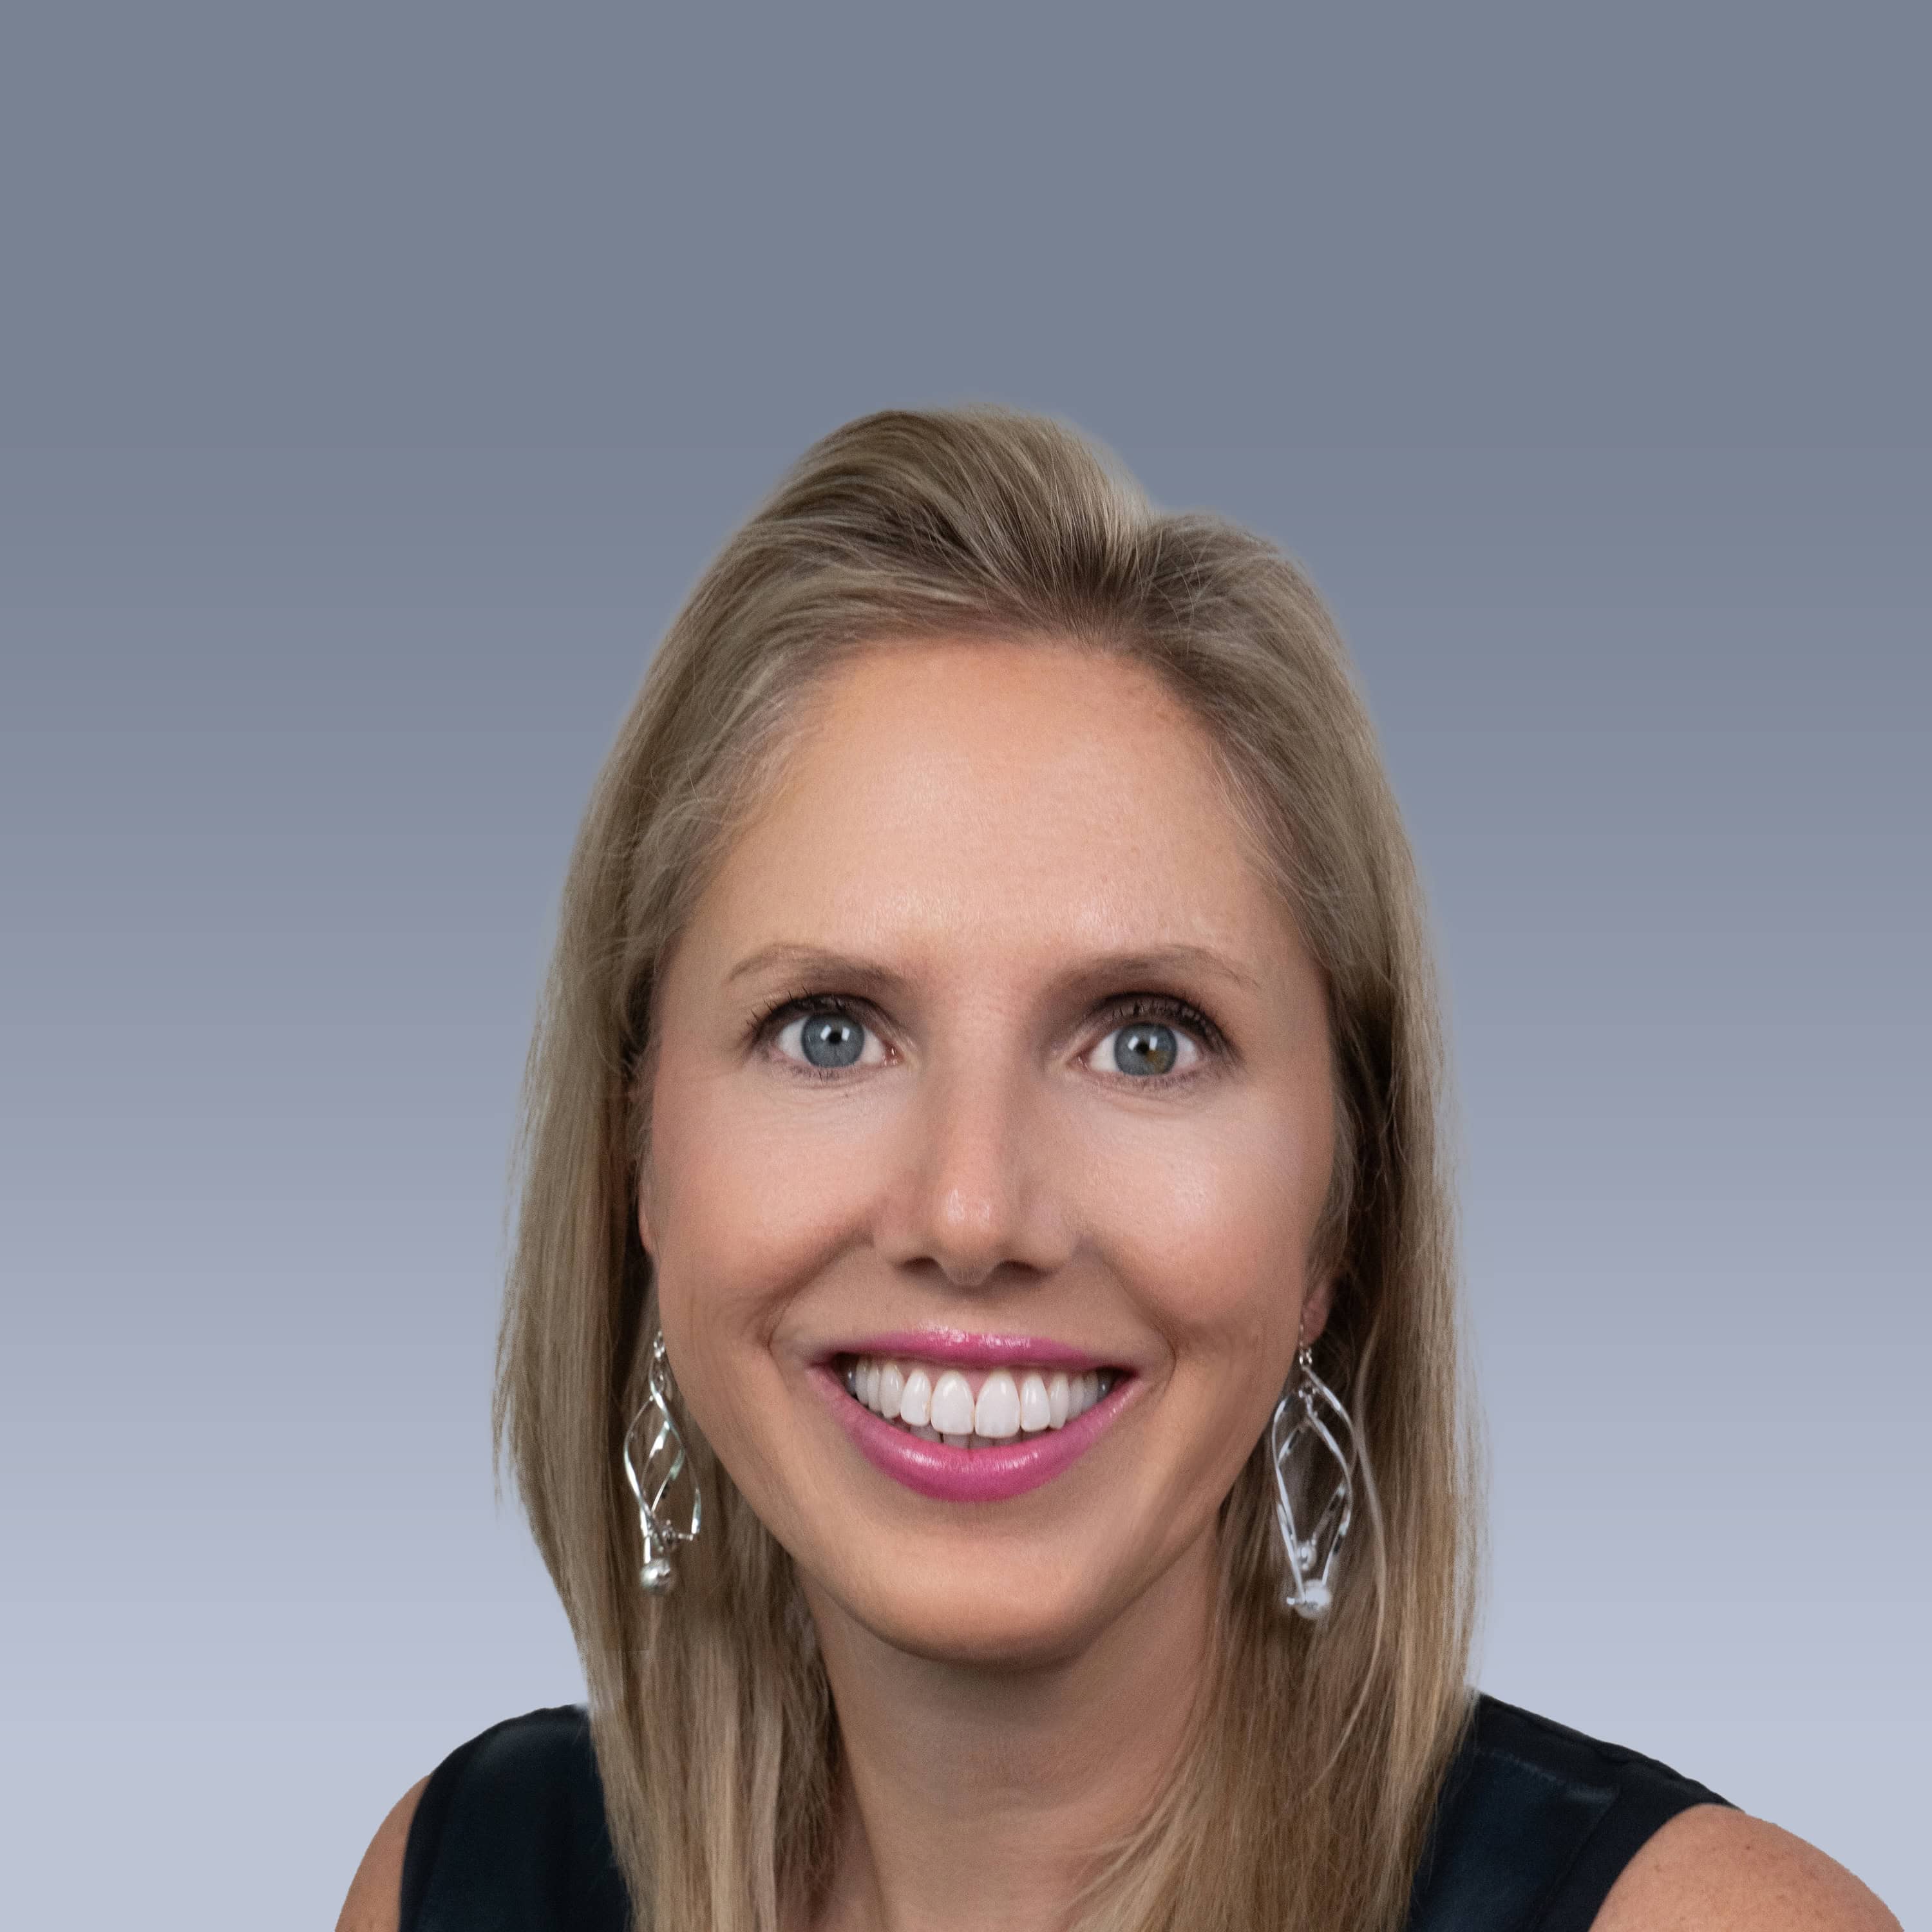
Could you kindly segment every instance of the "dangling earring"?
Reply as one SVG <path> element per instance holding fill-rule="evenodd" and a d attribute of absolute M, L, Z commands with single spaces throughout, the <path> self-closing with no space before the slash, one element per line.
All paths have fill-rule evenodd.
<path fill-rule="evenodd" d="M 1270 1430 L 1270 1452 L 1276 1492 L 1276 1520 L 1289 1574 L 1282 1604 L 1305 1618 L 1320 1619 L 1330 1608 L 1334 1565 L 1353 1517 L 1354 1432 L 1352 1420 L 1340 1400 L 1316 1372 L 1309 1344 L 1298 1339 L 1294 1382 L 1278 1403 Z M 1310 1524 L 1305 1533 L 1298 1528 L 1294 1497 L 1300 1496 Z"/>
<path fill-rule="evenodd" d="M 646 1590 L 661 1594 L 674 1588 L 676 1580 L 670 1554 L 676 1546 L 695 1539 L 700 1528 L 702 1497 L 688 1462 L 685 1443 L 670 1407 L 670 1378 L 667 1352 L 661 1328 L 654 1332 L 650 1348 L 646 1395 L 625 1436 L 622 1453 L 623 1470 L 638 1503 L 643 1556 L 639 1580 Z"/>

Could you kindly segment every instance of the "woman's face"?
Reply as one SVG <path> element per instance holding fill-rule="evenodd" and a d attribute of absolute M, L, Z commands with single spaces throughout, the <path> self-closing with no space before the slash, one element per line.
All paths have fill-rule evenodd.
<path fill-rule="evenodd" d="M 1199 725 L 1153 674 L 1070 647 L 965 640 L 872 650 L 839 670 L 811 710 L 796 758 L 710 886 L 659 983 L 651 1164 L 640 1193 L 640 1230 L 658 1270 L 663 1332 L 684 1402 L 753 1508 L 797 1561 L 816 1612 L 844 1612 L 887 1642 L 925 1656 L 1019 1665 L 1070 1654 L 1102 1632 L 1185 1557 L 1210 1550 L 1216 1510 L 1268 1420 L 1291 1367 L 1334 1141 L 1329 1052 L 1322 982 L 1292 924 L 1244 856 Z M 1327 1312 L 1324 1284 L 1305 1311 L 1311 1338 Z"/>

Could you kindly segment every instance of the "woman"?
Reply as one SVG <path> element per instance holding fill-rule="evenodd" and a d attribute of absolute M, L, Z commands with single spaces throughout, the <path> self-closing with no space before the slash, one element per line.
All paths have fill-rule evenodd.
<path fill-rule="evenodd" d="M 1831 1860 L 1666 1768 L 1468 1690 L 1477 1538 L 1442 1154 L 1436 1014 L 1410 855 L 1344 652 L 1313 590 L 1270 545 L 1214 518 L 1163 516 L 1088 444 L 1042 419 L 976 412 L 873 416 L 817 445 L 716 560 L 671 627 L 602 776 L 572 866 L 548 1004 L 530 1064 L 523 1212 L 502 1346 L 496 1420 L 585 1662 L 590 1703 L 508 1720 L 458 1750 L 385 1821 L 344 1907 L 346 1928 L 862 1929 L 890 1927 L 1515 1928 L 1882 1928 L 1889 1915 Z"/>

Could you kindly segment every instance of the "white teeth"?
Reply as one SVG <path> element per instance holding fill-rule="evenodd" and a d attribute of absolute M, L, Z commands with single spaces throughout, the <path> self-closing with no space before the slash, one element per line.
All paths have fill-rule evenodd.
<path fill-rule="evenodd" d="M 1038 1373 L 1028 1372 L 1020 1384 L 1018 1418 L 1020 1430 L 1029 1433 L 1042 1431 L 1050 1426 L 1051 1410 L 1046 1384 Z"/>
<path fill-rule="evenodd" d="M 1018 1434 L 1020 1427 L 1020 1396 L 1011 1374 L 1003 1368 L 988 1374 L 982 1387 L 974 1408 L 974 1430 L 978 1436 L 993 1440 L 1005 1440 Z"/>
<path fill-rule="evenodd" d="M 1068 1376 L 1063 1372 L 1054 1372 L 1048 1385 L 1050 1427 L 1055 1430 L 1063 1427 L 1069 1418 L 1070 1401 L 1070 1387 Z"/>
<path fill-rule="evenodd" d="M 944 1371 L 932 1392 L 930 1424 L 949 1438 L 956 1436 L 962 1438 L 971 1433 L 974 1426 L 975 1406 L 970 1388 L 964 1376 L 955 1370 Z"/>
<path fill-rule="evenodd" d="M 920 1432 L 926 1432 L 930 1416 L 932 1390 L 929 1378 L 922 1369 L 915 1368 L 904 1378 L 898 1410 L 899 1419 Z"/>
<path fill-rule="evenodd" d="M 934 1382 L 927 1370 L 886 1358 L 862 1357 L 853 1360 L 844 1372 L 844 1386 L 854 1397 L 875 1413 L 927 1440 L 943 1440 L 956 1446 L 988 1447 L 1063 1426 L 1093 1406 L 1118 1379 L 1114 1372 L 1089 1371 L 1081 1373 L 995 1369 L 986 1376 L 976 1400 L 967 1378 L 956 1369 L 942 1370 Z"/>

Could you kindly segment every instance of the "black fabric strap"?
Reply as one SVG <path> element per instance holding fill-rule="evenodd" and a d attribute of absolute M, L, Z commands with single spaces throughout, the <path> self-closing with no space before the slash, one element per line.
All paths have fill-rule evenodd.
<path fill-rule="evenodd" d="M 1407 1932 L 1588 1932 L 1616 1877 L 1648 1838 L 1670 1817 L 1694 1804 L 1726 1801 L 1661 1763 L 1486 1696 L 1480 1697 L 1445 1784 L 1428 1847 L 1417 1875 Z"/>
<path fill-rule="evenodd" d="M 586 1714 L 580 1706 L 542 1708 L 496 1725 L 451 1754 L 430 1776 L 406 1842 L 400 1894 L 400 1932 L 628 1932 L 628 1904 L 611 1848 Z"/>
<path fill-rule="evenodd" d="M 1682 1811 L 1703 1804 L 1735 1808 L 1715 1791 L 1653 1759 L 1554 1724 L 1551 1720 L 1508 1707 L 1514 1718 L 1560 1742 L 1564 1748 L 1610 1766 L 1615 1777 L 1616 1797 L 1578 1850 L 1545 1905 L 1534 1932 L 1588 1932 L 1606 1897 L 1626 1866 L 1660 1828 Z"/>
<path fill-rule="evenodd" d="M 430 1774 L 413 1814 L 406 1843 L 400 1886 L 400 1932 L 411 1932 L 422 1923 L 424 1901 L 430 1879 L 440 1857 L 448 1815 L 459 1791 L 465 1769 L 478 1749 L 508 1724 L 525 1721 L 511 1718 L 468 1741 L 448 1755 Z"/>

